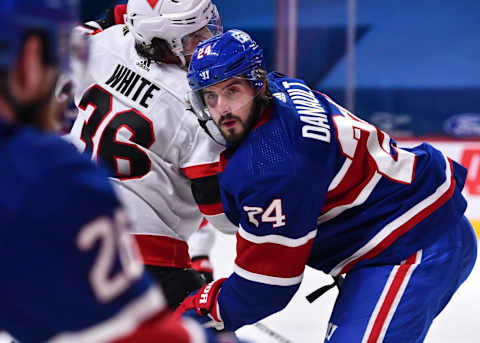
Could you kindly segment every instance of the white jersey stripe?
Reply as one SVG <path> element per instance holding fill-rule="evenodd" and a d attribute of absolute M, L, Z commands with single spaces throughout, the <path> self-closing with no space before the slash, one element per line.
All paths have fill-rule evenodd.
<path fill-rule="evenodd" d="M 407 286 L 413 272 L 420 263 L 422 258 L 422 249 L 415 254 L 415 263 L 410 265 L 405 275 L 399 275 L 399 269 L 405 264 L 405 260 L 399 266 L 395 266 L 392 270 L 387 281 L 380 297 L 371 316 L 362 340 L 361 343 L 382 343 L 385 337 L 386 332 L 398 306 L 401 298 Z M 382 325 L 380 333 L 375 340 L 375 332 L 372 332 L 377 321 L 380 321 L 384 319 L 378 317 L 381 310 L 385 303 L 387 296 L 391 290 L 392 286 L 397 278 L 403 278 L 402 282 L 396 293 L 394 295 L 393 293 L 394 299 L 389 309 L 386 317 L 383 323 L 377 323 Z"/>
<path fill-rule="evenodd" d="M 166 301 L 157 287 L 152 286 L 146 293 L 126 306 L 116 315 L 101 323 L 83 330 L 75 332 L 67 332 L 59 333 L 46 343 L 80 343 L 103 342 L 107 342 L 129 334 L 136 330 L 142 323 L 150 317 L 166 308 Z"/>
<path fill-rule="evenodd" d="M 250 281 L 257 282 L 270 285 L 279 286 L 291 286 L 295 285 L 300 284 L 303 278 L 303 272 L 299 276 L 287 278 L 276 277 L 268 276 L 260 274 L 250 272 L 242 268 L 235 264 L 234 267 L 234 272 L 241 277 Z"/>
<path fill-rule="evenodd" d="M 258 236 L 252 234 L 243 229 L 240 224 L 240 227 L 238 233 L 242 238 L 255 244 L 270 243 L 276 244 L 288 247 L 298 247 L 306 244 L 307 242 L 316 237 L 317 233 L 317 229 L 312 230 L 306 235 L 302 237 L 294 239 L 295 238 L 290 238 L 278 235 L 274 235 Z"/>
<path fill-rule="evenodd" d="M 336 217 L 345 211 L 353 207 L 363 204 L 374 190 L 376 186 L 382 177 L 379 173 L 375 172 L 375 173 L 366 186 L 362 190 L 354 201 L 348 204 L 342 205 L 331 209 L 322 215 L 317 219 L 317 225 L 321 224 Z"/>
<path fill-rule="evenodd" d="M 341 168 L 332 181 L 329 186 L 328 190 L 329 192 L 335 189 L 341 182 L 344 178 L 350 167 L 352 163 L 352 159 L 346 158 L 344 163 Z"/>
<path fill-rule="evenodd" d="M 445 173 L 446 177 L 444 182 L 430 195 L 388 224 L 363 246 L 352 255 L 342 261 L 333 268 L 330 273 L 332 275 L 338 275 L 346 265 L 353 261 L 361 258 L 375 248 L 393 232 L 404 224 L 408 222 L 422 211 L 433 204 L 443 196 L 450 188 L 452 181 L 452 169 L 447 157 L 442 153 L 446 163 Z"/>

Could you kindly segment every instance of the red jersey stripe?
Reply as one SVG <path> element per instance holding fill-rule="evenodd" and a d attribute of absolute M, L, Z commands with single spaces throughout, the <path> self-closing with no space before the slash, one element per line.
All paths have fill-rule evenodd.
<path fill-rule="evenodd" d="M 144 234 L 133 234 L 139 247 L 144 263 L 144 264 L 158 266 L 167 267 L 186 268 L 190 266 L 191 264 L 190 258 L 188 252 L 188 246 L 186 242 L 168 237 Z"/>
<path fill-rule="evenodd" d="M 199 209 L 201 213 L 208 216 L 208 215 L 212 216 L 213 215 L 217 215 L 223 213 L 223 207 L 221 202 L 217 202 L 219 203 L 211 204 L 198 204 Z"/>
<path fill-rule="evenodd" d="M 288 278 L 296 277 L 302 275 L 312 247 L 314 238 L 311 238 L 303 244 L 298 246 L 287 246 L 280 244 L 267 242 L 259 244 L 246 239 L 239 233 L 237 233 L 237 257 L 235 261 L 237 266 L 249 272 L 273 277 Z"/>
<path fill-rule="evenodd" d="M 412 228 L 439 208 L 449 200 L 453 194 L 456 186 L 456 182 L 452 171 L 451 176 L 450 187 L 442 196 L 429 206 L 425 208 L 416 215 L 410 219 L 404 224 L 400 226 L 386 237 L 383 241 L 367 253 L 359 258 L 354 260 L 345 266 L 340 273 L 340 274 L 348 272 L 357 262 L 367 259 L 372 258 L 376 256 L 386 249 L 396 240 L 402 235 Z M 450 166 L 452 170 L 454 169 L 451 162 L 449 159 Z"/>
<path fill-rule="evenodd" d="M 362 134 L 360 141 L 365 141 L 361 144 L 359 144 L 355 157 L 352 159 L 352 163 L 339 185 L 327 193 L 324 205 L 322 209 L 322 213 L 326 213 L 333 208 L 352 203 L 359 195 L 375 174 L 377 168 L 375 162 L 366 149 L 367 144 L 366 143 L 368 136 Z"/>
<path fill-rule="evenodd" d="M 181 170 L 189 179 L 193 179 L 216 175 L 219 170 L 219 162 L 215 162 L 211 163 L 203 164 L 189 167 L 181 168 Z"/>
<path fill-rule="evenodd" d="M 362 248 L 353 255 L 340 263 L 331 271 L 331 275 L 339 275 L 347 272 L 357 263 L 362 260 L 368 259 L 376 256 L 389 247 L 394 241 L 407 232 L 413 227 L 438 209 L 449 200 L 452 196 L 456 187 L 456 183 L 454 178 L 452 161 L 446 158 L 447 167 L 446 174 L 448 178 L 437 190 L 436 192 L 414 206 L 408 211 L 389 224 L 381 231 L 376 235 L 379 237 L 386 235 L 379 242 L 375 242 L 375 237 Z M 441 194 L 436 193 L 444 186 L 449 186 Z M 427 205 L 420 209 L 417 207 L 425 201 Z M 434 200 L 429 204 L 429 200 Z M 388 230 L 392 231 L 387 234 Z M 407 218 L 405 222 L 402 221 Z M 408 212 L 413 211 L 413 213 Z"/>
<path fill-rule="evenodd" d="M 111 343 L 147 343 L 152 342 L 152 337 L 158 337 L 162 339 L 162 341 L 172 343 L 189 343 L 193 342 L 187 329 L 183 324 L 181 320 L 175 319 L 164 311 L 141 325 L 136 331 L 125 337 L 116 340 Z"/>
<path fill-rule="evenodd" d="M 382 342 L 386 331 L 397 308 L 399 300 L 403 294 L 411 275 L 421 260 L 422 253 L 419 251 L 406 260 L 399 266 L 394 267 L 391 273 L 389 280 L 386 285 L 384 291 L 385 296 L 380 298 L 366 331 L 362 342 L 371 343 L 378 343 Z"/>

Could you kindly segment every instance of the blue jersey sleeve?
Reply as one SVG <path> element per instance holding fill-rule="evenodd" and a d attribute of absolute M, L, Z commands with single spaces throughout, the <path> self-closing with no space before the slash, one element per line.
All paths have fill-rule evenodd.
<path fill-rule="evenodd" d="M 223 196 L 227 211 L 240 224 L 237 236 L 237 254 L 234 267 L 234 273 L 224 284 L 219 296 L 219 300 L 221 315 L 227 329 L 234 330 L 244 325 L 255 322 L 285 307 L 298 289 L 317 233 L 316 221 L 321 212 L 323 201 L 329 182 L 329 173 L 324 164 L 308 165 L 308 160 L 301 150 L 283 152 L 284 161 L 269 165 L 262 163 L 262 171 L 251 176 L 240 175 L 224 181 Z M 236 169 L 235 161 L 226 167 Z M 234 207 L 239 211 L 228 211 Z"/>

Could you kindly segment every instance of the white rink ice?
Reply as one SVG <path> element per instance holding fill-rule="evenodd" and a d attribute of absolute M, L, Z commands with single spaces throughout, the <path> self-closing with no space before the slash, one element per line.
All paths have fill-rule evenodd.
<path fill-rule="evenodd" d="M 252 325 L 241 328 L 237 332 L 238 336 L 252 343 L 323 343 L 329 317 L 337 294 L 337 289 L 332 289 L 310 305 L 304 297 L 321 286 L 331 283 L 331 278 L 320 272 L 307 267 L 304 278 L 299 290 L 289 304 L 284 310 L 261 321 L 262 324 L 283 337 L 275 338 L 265 333 L 261 327 Z M 480 325 L 480 263 L 477 262 L 471 275 L 459 289 L 443 312 L 436 318 L 424 342 L 429 343 L 479 343 L 480 339 L 477 330 Z M 212 255 L 216 278 L 227 276 L 231 273 L 233 266 L 233 260 L 235 252 L 235 237 L 217 233 L 217 238 Z"/>
<path fill-rule="evenodd" d="M 329 317 L 337 294 L 337 289 L 330 290 L 311 305 L 306 301 L 305 296 L 319 287 L 331 283 L 331 279 L 322 273 L 307 267 L 301 287 L 290 303 L 284 310 L 261 321 L 260 325 L 252 325 L 244 327 L 237 331 L 238 336 L 246 340 L 250 343 L 319 343 L 323 342 Z M 480 343 L 476 330 L 480 324 L 480 263 L 477 263 L 471 275 L 454 296 L 450 303 L 434 322 L 424 343 Z M 217 233 L 216 240 L 212 254 L 212 258 L 215 268 L 215 278 L 227 276 L 232 272 L 235 252 L 235 237 Z M 0 343 L 12 343 L 7 335 L 0 333 Z M 270 334 L 265 333 L 265 328 L 270 329 L 279 336 L 275 337 Z"/>

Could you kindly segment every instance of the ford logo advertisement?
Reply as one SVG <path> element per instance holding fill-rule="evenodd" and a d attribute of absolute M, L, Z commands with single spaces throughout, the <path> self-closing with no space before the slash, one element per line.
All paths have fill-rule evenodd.
<path fill-rule="evenodd" d="M 444 124 L 444 129 L 449 135 L 457 137 L 480 137 L 480 113 L 466 113 L 453 116 L 446 120 Z"/>

